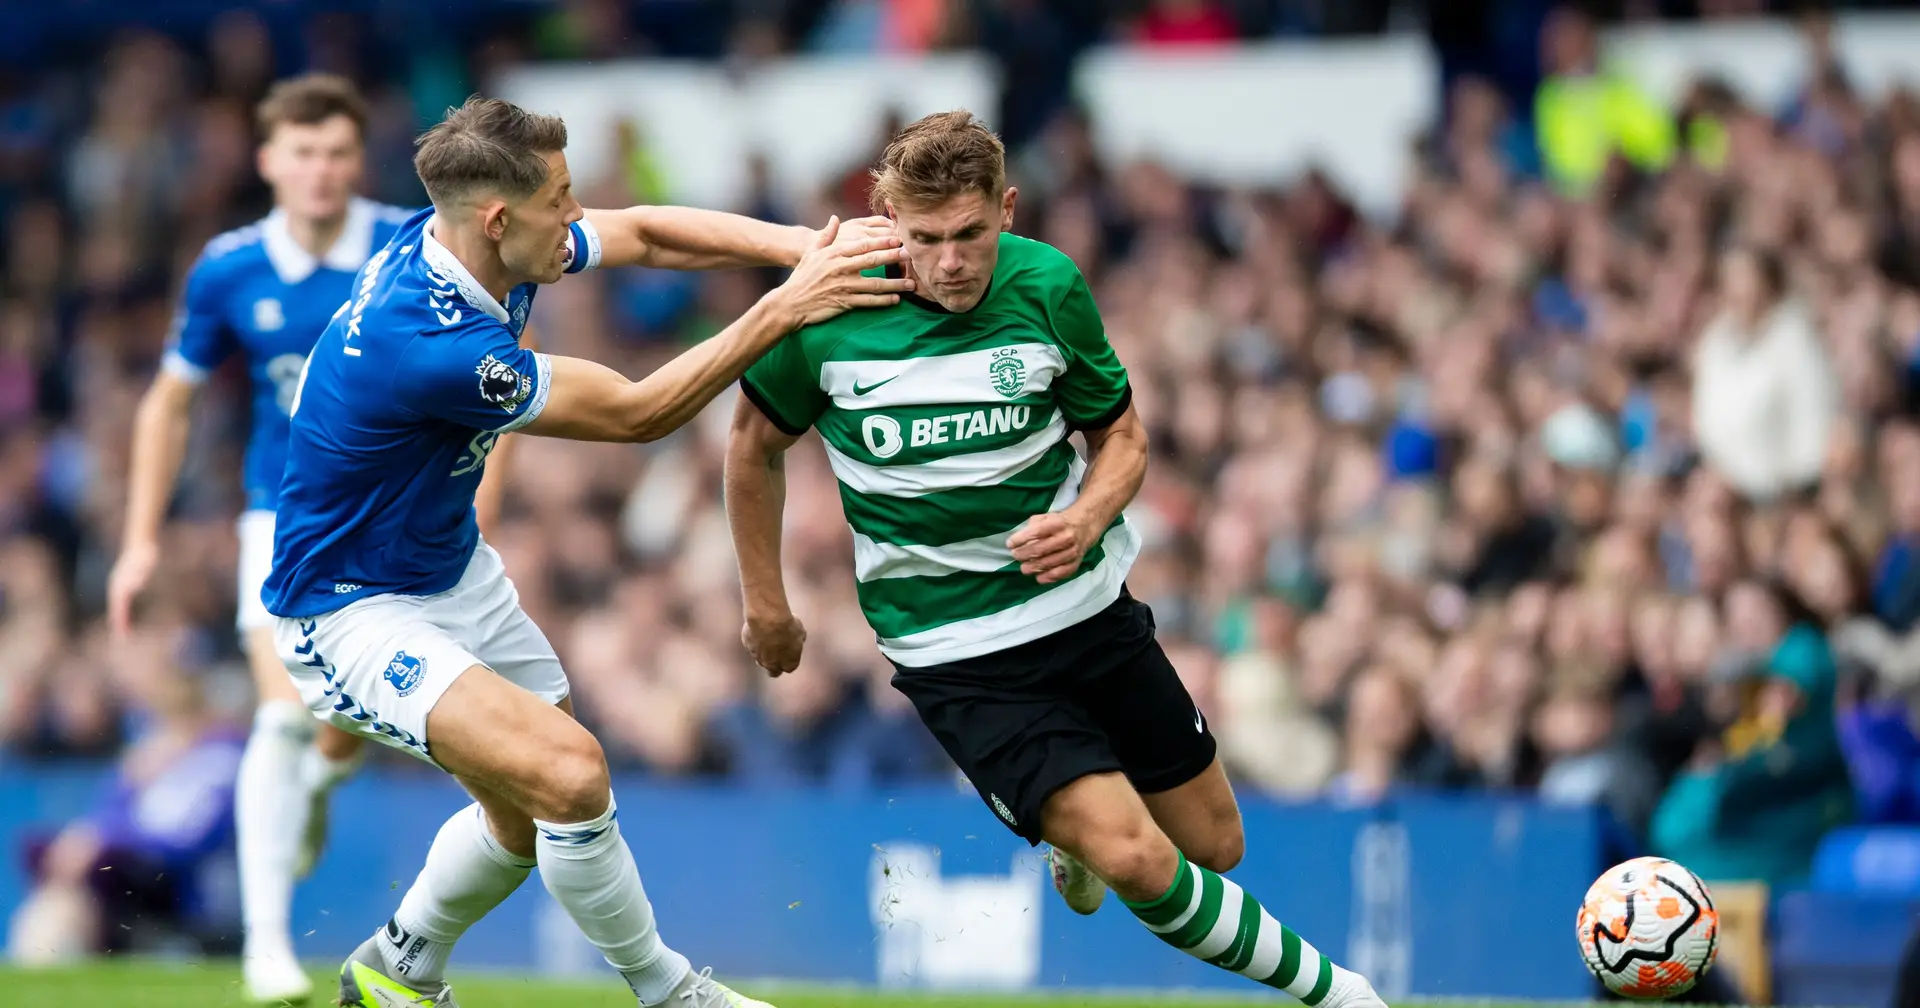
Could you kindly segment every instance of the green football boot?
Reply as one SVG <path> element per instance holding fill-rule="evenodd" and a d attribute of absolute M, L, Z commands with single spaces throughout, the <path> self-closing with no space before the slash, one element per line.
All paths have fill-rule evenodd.
<path fill-rule="evenodd" d="M 450 987 L 443 981 L 423 990 L 417 990 L 385 973 L 387 967 L 380 952 L 377 935 L 364 941 L 346 961 L 341 968 L 339 1005 L 345 1008 L 459 1008 Z"/>

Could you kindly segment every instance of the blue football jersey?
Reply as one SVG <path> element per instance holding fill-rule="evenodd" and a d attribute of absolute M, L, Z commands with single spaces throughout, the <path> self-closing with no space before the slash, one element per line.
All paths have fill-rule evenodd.
<path fill-rule="evenodd" d="M 312 617 L 377 594 L 427 595 L 451 589 L 462 575 L 479 539 L 472 508 L 486 458 L 500 434 L 531 424 L 547 402 L 550 372 L 547 358 L 518 345 L 537 286 L 523 283 L 498 302 L 432 234 L 430 209 L 409 219 L 356 277 L 352 296 L 326 328 L 309 356 L 293 398 L 288 455 L 276 524 L 273 567 L 261 593 L 266 609 L 281 617 Z M 597 266 L 599 239 L 584 222 L 573 225 L 568 273 Z"/>
<path fill-rule="evenodd" d="M 412 212 L 356 198 L 350 205 L 342 233 L 324 257 L 316 257 L 295 242 L 279 209 L 255 224 L 226 233 L 210 241 L 188 275 L 162 366 L 169 372 L 197 383 L 236 352 L 245 355 L 251 386 L 251 429 L 242 477 L 248 509 L 275 509 L 286 455 L 289 407 L 303 362 L 329 320 L 347 299 L 355 275 L 375 251 L 383 247 Z"/>

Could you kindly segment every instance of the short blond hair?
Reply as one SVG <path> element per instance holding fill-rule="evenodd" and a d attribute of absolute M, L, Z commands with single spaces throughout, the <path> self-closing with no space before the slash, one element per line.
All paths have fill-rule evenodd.
<path fill-rule="evenodd" d="M 872 172 L 873 185 L 870 203 L 874 210 L 883 212 L 888 205 L 918 209 L 931 208 L 967 192 L 979 192 L 990 201 L 998 201 L 1005 188 L 1005 147 L 998 136 L 969 111 L 963 109 L 929 115 L 907 126 L 886 147 L 880 164 Z"/>

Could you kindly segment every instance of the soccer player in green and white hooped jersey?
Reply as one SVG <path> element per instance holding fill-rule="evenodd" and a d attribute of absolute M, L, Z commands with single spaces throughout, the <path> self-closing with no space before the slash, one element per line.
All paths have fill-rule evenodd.
<path fill-rule="evenodd" d="M 1126 592 L 1125 579 L 1140 542 L 1121 512 L 1141 486 L 1147 459 L 1146 436 L 1087 284 L 1064 253 L 1009 233 L 1017 192 L 1005 185 L 1003 147 L 985 126 L 963 110 L 923 118 L 892 140 L 876 173 L 875 204 L 893 218 L 916 288 L 893 307 L 853 312 L 803 330 L 779 344 L 744 375 L 726 465 L 726 498 L 745 594 L 744 642 L 760 665 L 776 676 L 798 666 L 806 632 L 789 608 L 781 573 L 782 454 L 810 427 L 821 433 L 851 527 L 860 602 L 902 691 L 994 812 L 1029 843 L 1049 842 L 1055 885 L 1076 912 L 1094 913 L 1110 885 L 1147 928 L 1178 949 L 1326 1008 L 1382 1006 L 1367 980 L 1330 962 L 1225 876 L 1245 850 L 1239 811 L 1205 722 L 1155 640 L 1151 611 Z M 1087 440 L 1088 462 L 1068 439 L 1076 431 Z"/>

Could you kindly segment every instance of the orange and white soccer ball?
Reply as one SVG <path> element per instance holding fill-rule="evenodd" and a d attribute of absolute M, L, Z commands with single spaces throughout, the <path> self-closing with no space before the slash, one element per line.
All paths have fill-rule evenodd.
<path fill-rule="evenodd" d="M 1577 915 L 1577 930 L 1582 956 L 1591 972 L 1611 991 L 1631 999 L 1659 999 L 1688 992 L 1715 962 L 1720 920 L 1706 885 L 1688 869 L 1672 861 L 1651 856 L 1629 860 L 1605 872 L 1589 889 Z"/>

